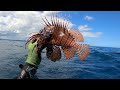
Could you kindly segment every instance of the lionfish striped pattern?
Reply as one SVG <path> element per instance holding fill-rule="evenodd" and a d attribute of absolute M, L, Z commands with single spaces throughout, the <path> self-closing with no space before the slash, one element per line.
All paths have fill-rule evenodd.
<path fill-rule="evenodd" d="M 53 46 L 55 45 L 60 47 L 57 48 L 61 48 L 58 50 L 63 50 L 64 55 L 66 59 L 69 59 L 73 57 L 76 52 L 77 54 L 80 59 L 80 60 L 84 60 L 87 56 L 89 52 L 89 45 L 85 44 L 77 44 L 77 42 L 84 42 L 84 40 L 83 36 L 80 31 L 73 29 L 68 29 L 68 27 L 69 23 L 65 20 L 62 20 L 56 16 L 51 16 L 51 22 L 48 21 L 46 17 L 43 19 L 45 27 L 45 29 L 44 27 L 45 32 L 50 32 L 52 33 L 52 37 L 51 42 Z M 58 51 L 53 51 L 56 52 Z"/>

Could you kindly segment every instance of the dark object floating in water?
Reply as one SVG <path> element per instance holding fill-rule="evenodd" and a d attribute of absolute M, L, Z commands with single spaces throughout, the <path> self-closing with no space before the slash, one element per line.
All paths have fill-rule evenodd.
<path fill-rule="evenodd" d="M 112 54 L 120 54 L 120 52 L 115 52 Z"/>

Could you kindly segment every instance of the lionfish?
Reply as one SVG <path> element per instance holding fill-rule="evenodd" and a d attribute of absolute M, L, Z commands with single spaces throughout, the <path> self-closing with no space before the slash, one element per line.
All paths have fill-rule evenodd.
<path fill-rule="evenodd" d="M 51 16 L 51 23 L 45 16 L 44 20 L 42 17 L 42 19 L 44 23 L 44 29 L 43 29 L 39 32 L 33 35 L 27 40 L 26 45 L 31 39 L 35 38 L 39 38 L 38 39 L 37 43 L 43 43 L 50 44 L 48 45 L 50 46 L 46 48 L 46 54 L 47 58 L 53 60 L 51 61 L 56 61 L 60 60 L 62 55 L 62 50 L 65 58 L 65 59 L 69 59 L 73 58 L 74 55 L 77 54 L 80 60 L 84 60 L 88 55 L 89 51 L 89 45 L 87 44 L 78 44 L 78 42 L 84 42 L 84 40 L 83 36 L 79 30 L 75 29 L 68 29 L 68 24 L 69 26 L 68 22 L 65 22 L 68 20 L 61 20 L 59 17 L 55 16 Z M 51 37 L 49 40 L 49 43 L 47 43 L 48 41 L 47 39 L 42 37 L 42 36 L 47 33 L 51 33 L 52 36 Z M 52 51 L 53 50 L 51 54 L 49 54 L 49 49 L 50 49 L 49 47 L 52 47 Z M 39 48 L 39 44 L 38 45 Z"/>

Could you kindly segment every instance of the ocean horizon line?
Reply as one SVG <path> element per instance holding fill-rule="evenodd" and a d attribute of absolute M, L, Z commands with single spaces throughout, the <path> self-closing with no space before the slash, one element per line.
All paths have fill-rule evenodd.
<path fill-rule="evenodd" d="M 26 40 L 22 40 L 14 39 L 0 39 L 0 40 L 13 41 L 17 41 L 26 42 Z M 101 46 L 89 45 L 92 47 L 101 47 L 105 48 L 103 47 L 112 48 L 120 48 L 120 47 L 116 47 L 108 46 Z"/>

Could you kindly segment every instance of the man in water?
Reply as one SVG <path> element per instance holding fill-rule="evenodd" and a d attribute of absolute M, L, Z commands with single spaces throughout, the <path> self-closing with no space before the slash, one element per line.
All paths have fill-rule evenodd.
<path fill-rule="evenodd" d="M 17 76 L 17 79 L 30 79 L 34 78 L 34 76 L 36 73 L 39 65 L 41 61 L 41 53 L 43 49 L 47 47 L 47 53 L 50 55 L 52 52 L 52 48 L 50 44 L 49 43 L 51 36 L 51 34 L 50 33 L 46 33 L 43 35 L 43 39 L 44 39 L 47 41 L 43 43 L 39 43 L 39 47 L 37 41 L 38 39 L 37 38 L 33 38 L 28 44 L 27 49 L 28 47 L 28 54 L 26 62 L 25 60 L 25 65 L 20 64 L 19 67 L 22 69 L 20 75 Z"/>

